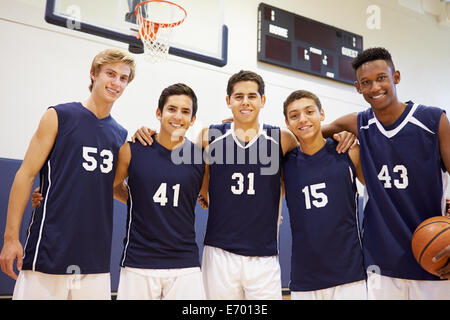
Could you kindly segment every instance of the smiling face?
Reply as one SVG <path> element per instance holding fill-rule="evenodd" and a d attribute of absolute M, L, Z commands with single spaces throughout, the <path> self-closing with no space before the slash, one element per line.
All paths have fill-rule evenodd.
<path fill-rule="evenodd" d="M 187 95 L 172 95 L 167 97 L 162 112 L 158 107 L 156 111 L 156 115 L 161 124 L 160 136 L 164 138 L 170 138 L 171 141 L 177 141 L 185 136 L 185 133 L 194 122 L 196 117 L 193 114 L 193 103 L 191 98 Z"/>
<path fill-rule="evenodd" d="M 400 72 L 395 70 L 384 60 L 374 60 L 363 63 L 356 71 L 357 80 L 355 83 L 357 90 L 371 106 L 375 113 L 376 112 L 382 111 L 390 106 L 398 102 L 396 90 L 396 86 L 400 81 Z"/>
<path fill-rule="evenodd" d="M 312 141 L 315 139 L 319 138 L 323 140 L 321 133 L 321 123 L 324 119 L 324 110 L 319 108 L 313 99 L 309 98 L 301 98 L 295 100 L 288 105 L 286 111 L 286 117 L 285 121 L 290 131 L 294 133 L 297 138 L 300 142 L 305 141 Z"/>
<path fill-rule="evenodd" d="M 260 110 L 264 107 L 265 101 L 265 95 L 259 95 L 257 82 L 253 81 L 239 81 L 234 84 L 231 94 L 226 96 L 226 101 L 233 114 L 233 119 L 237 125 L 253 126 L 258 124 L 258 117 Z"/>
<path fill-rule="evenodd" d="M 101 67 L 100 71 L 96 75 L 91 71 L 92 87 L 92 95 L 103 101 L 107 103 L 113 103 L 121 96 L 127 85 L 129 81 L 130 71 L 131 73 L 130 67 L 128 64 L 121 62 L 106 64 Z"/>

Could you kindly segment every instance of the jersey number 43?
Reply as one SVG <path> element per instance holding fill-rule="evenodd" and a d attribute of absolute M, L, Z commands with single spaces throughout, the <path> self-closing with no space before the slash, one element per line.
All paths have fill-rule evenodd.
<path fill-rule="evenodd" d="M 406 189 L 408 186 L 409 182 L 408 177 L 408 173 L 407 168 L 403 165 L 395 165 L 392 170 L 393 171 L 391 172 L 399 175 L 399 179 L 393 179 L 394 186 L 398 189 Z M 383 165 L 378 175 L 378 179 L 382 182 L 385 189 L 389 189 L 393 187 L 391 182 L 392 178 L 387 165 Z"/>

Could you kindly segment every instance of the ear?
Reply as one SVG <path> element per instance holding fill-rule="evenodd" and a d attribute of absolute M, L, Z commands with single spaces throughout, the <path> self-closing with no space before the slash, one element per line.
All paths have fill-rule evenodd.
<path fill-rule="evenodd" d="M 264 108 L 266 101 L 266 97 L 264 94 L 261 98 L 262 104 L 261 108 Z"/>
<path fill-rule="evenodd" d="M 400 71 L 396 70 L 396 72 L 395 70 L 393 76 L 394 82 L 394 84 L 399 84 L 401 78 Z"/>
<path fill-rule="evenodd" d="M 193 116 L 191 119 L 189 126 L 192 126 L 194 123 L 196 119 L 196 116 Z"/>
<path fill-rule="evenodd" d="M 231 108 L 230 103 L 230 98 L 227 94 L 226 99 L 226 101 L 228 108 Z"/>
<path fill-rule="evenodd" d="M 354 81 L 354 85 L 356 89 L 359 94 L 363 94 L 362 93 L 359 82 L 358 81 Z"/>
<path fill-rule="evenodd" d="M 324 121 L 325 117 L 324 109 L 322 108 L 321 107 L 320 114 L 320 121 Z"/>
<path fill-rule="evenodd" d="M 162 117 L 162 114 L 159 108 L 157 108 L 156 111 L 156 116 L 159 121 L 161 121 Z"/>
<path fill-rule="evenodd" d="M 93 70 L 90 70 L 90 77 L 93 83 L 95 82 L 95 78 L 96 78 L 95 74 Z"/>

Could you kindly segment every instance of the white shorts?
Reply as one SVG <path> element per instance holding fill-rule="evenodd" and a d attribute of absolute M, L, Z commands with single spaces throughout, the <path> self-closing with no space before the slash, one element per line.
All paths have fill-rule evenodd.
<path fill-rule="evenodd" d="M 111 300 L 111 288 L 110 273 L 94 274 L 73 274 L 63 275 L 49 274 L 28 270 L 21 270 L 15 285 L 13 296 L 13 300 Z"/>
<path fill-rule="evenodd" d="M 450 299 L 450 280 L 435 281 L 402 279 L 385 276 L 372 272 L 368 272 L 368 299 L 371 300 L 445 300 Z"/>
<path fill-rule="evenodd" d="M 279 263 L 278 256 L 256 257 L 238 255 L 218 248 L 205 245 L 203 251 L 202 266 L 205 289 L 207 299 L 219 300 L 249 300 L 268 299 L 278 300 L 282 299 L 280 267 Z"/>
<path fill-rule="evenodd" d="M 172 269 L 142 269 L 138 268 L 122 267 L 120 273 L 120 277 L 117 295 L 117 300 L 204 300 L 205 296 L 201 271 L 199 267 Z"/>
<path fill-rule="evenodd" d="M 362 281 L 357 281 L 319 290 L 311 291 L 291 291 L 291 300 L 367 300 L 367 291 L 366 280 L 360 280 Z"/>

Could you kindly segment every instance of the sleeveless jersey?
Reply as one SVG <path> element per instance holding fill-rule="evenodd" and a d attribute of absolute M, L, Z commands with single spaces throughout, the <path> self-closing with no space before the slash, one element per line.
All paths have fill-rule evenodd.
<path fill-rule="evenodd" d="M 438 130 L 442 109 L 415 104 L 409 100 L 406 109 L 396 122 L 385 128 L 376 118 L 371 108 L 358 114 L 358 136 L 361 146 L 361 159 L 368 195 L 365 199 L 363 230 L 363 248 L 366 268 L 375 271 L 379 270 L 381 274 L 392 277 L 417 280 L 430 280 L 439 279 L 421 268 L 414 258 L 411 248 L 412 233 L 423 220 L 433 216 L 442 215 L 444 211 L 444 190 L 446 174 L 440 154 L 438 140 Z"/>
<path fill-rule="evenodd" d="M 248 144 L 237 139 L 234 132 L 234 123 L 209 126 L 209 156 L 210 170 L 209 197 L 210 201 L 207 225 L 204 243 L 211 246 L 218 247 L 236 254 L 247 256 L 270 256 L 277 255 L 278 220 L 280 208 L 280 158 L 281 154 L 280 135 L 280 128 L 267 125 L 261 125 L 258 133 Z"/>
<path fill-rule="evenodd" d="M 299 147 L 288 153 L 283 159 L 283 172 L 285 187 L 286 201 L 290 217 L 292 238 L 291 273 L 290 290 L 295 291 L 310 291 L 328 288 L 365 279 L 361 241 L 359 232 L 357 204 L 358 198 L 356 183 L 356 171 L 348 153 L 340 154 L 336 152 L 337 142 L 328 138 L 324 147 L 313 155 L 308 155 L 301 152 Z"/>
<path fill-rule="evenodd" d="M 80 274 L 109 273 L 112 236 L 113 210 L 113 186 L 118 150 L 126 140 L 127 131 L 110 116 L 99 119 L 79 102 L 55 105 L 58 119 L 58 131 L 53 148 L 40 172 L 41 189 L 44 199 L 41 205 L 34 211 L 30 223 L 25 248 L 23 269 L 38 271 L 51 274 L 82 273 Z"/>
<path fill-rule="evenodd" d="M 121 266 L 150 269 L 165 269 L 195 267 L 200 266 L 198 249 L 195 237 L 195 208 L 197 199 L 202 183 L 204 171 L 204 163 L 202 159 L 202 150 L 186 139 L 183 145 L 173 150 L 168 150 L 155 140 L 151 146 L 143 146 L 139 143 L 130 143 L 131 153 L 131 161 L 128 169 L 129 177 L 128 182 L 129 188 L 128 211 L 126 234 L 121 262 Z"/>

